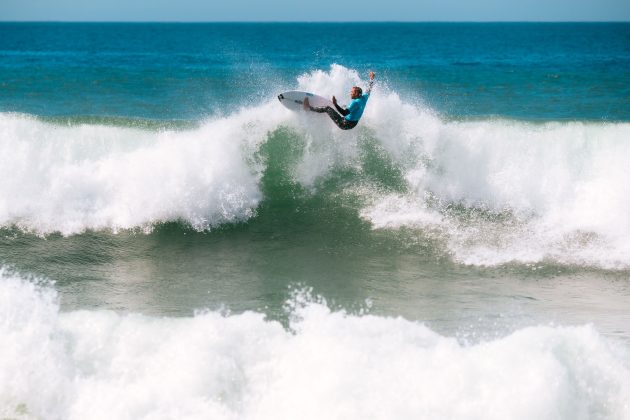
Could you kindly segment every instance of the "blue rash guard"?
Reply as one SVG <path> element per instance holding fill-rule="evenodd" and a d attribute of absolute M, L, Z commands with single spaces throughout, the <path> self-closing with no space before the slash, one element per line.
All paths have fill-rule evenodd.
<path fill-rule="evenodd" d="M 365 93 L 360 98 L 354 99 L 348 104 L 347 109 L 349 112 L 345 117 L 346 120 L 351 121 L 359 121 L 364 111 L 367 101 L 369 98 L 369 93 Z"/>

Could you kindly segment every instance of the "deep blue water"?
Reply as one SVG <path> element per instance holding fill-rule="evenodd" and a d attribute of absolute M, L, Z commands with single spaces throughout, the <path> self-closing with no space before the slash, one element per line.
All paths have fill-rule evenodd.
<path fill-rule="evenodd" d="M 630 23 L 210 23 L 206 24 L 34 23 L 0 23 L 0 112 L 13 111 L 46 116 L 117 116 L 172 120 L 177 119 L 195 120 L 216 113 L 229 114 L 234 107 L 253 103 L 295 86 L 298 75 L 318 69 L 327 70 L 333 62 L 364 73 L 370 67 L 378 72 L 379 80 L 408 100 L 426 103 L 441 114 L 451 117 L 478 117 L 497 116 L 533 120 L 597 120 L 630 121 Z"/>

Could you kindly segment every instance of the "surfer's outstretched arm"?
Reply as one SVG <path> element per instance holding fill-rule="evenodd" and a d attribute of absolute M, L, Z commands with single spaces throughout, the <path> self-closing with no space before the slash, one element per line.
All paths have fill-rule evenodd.
<path fill-rule="evenodd" d="M 375 73 L 372 71 L 369 72 L 369 77 L 370 79 L 368 88 L 366 93 L 368 94 L 371 93 L 372 88 L 374 83 Z"/>

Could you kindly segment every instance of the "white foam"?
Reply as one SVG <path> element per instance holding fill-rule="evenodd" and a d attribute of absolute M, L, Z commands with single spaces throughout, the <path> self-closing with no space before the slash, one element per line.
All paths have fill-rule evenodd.
<path fill-rule="evenodd" d="M 242 220 L 251 216 L 261 198 L 258 186 L 261 170 L 247 161 L 255 144 L 265 140 L 267 131 L 278 125 L 263 108 L 255 110 L 246 110 L 229 117 L 208 121 L 196 130 L 159 132 L 117 127 L 90 125 L 63 127 L 42 122 L 25 116 L 0 113 L 0 225 L 16 224 L 21 227 L 43 233 L 55 231 L 70 234 L 89 229 L 146 227 L 158 221 L 183 220 L 200 229 L 226 222 Z"/>
<path fill-rule="evenodd" d="M 439 129 L 416 127 L 421 139 L 416 154 L 423 157 L 410 164 L 401 161 L 409 186 L 409 193 L 405 195 L 389 195 L 377 200 L 361 213 L 377 227 L 396 228 L 402 226 L 438 227 L 447 238 L 450 250 L 458 260 L 471 264 L 493 265 L 513 261 L 529 262 L 547 259 L 574 264 L 596 265 L 611 268 L 630 266 L 629 207 L 630 185 L 627 181 L 630 162 L 630 146 L 625 140 L 630 137 L 630 124 L 560 123 L 533 124 L 498 120 L 475 122 L 437 122 Z M 470 216 L 467 220 L 446 215 L 444 205 L 453 203 L 495 214 L 510 213 L 508 223 Z M 432 207 L 427 205 L 427 197 L 442 204 Z"/>
<path fill-rule="evenodd" d="M 331 312 L 325 304 L 304 300 L 293 302 L 292 332 L 254 312 L 228 316 L 208 311 L 189 318 L 154 318 L 137 314 L 123 315 L 105 311 L 60 312 L 54 290 L 3 272 L 0 277 L 0 415 L 5 418 L 88 419 L 336 419 L 446 418 L 457 419 L 630 419 L 630 356 L 628 347 L 600 336 L 591 326 L 523 328 L 503 338 L 468 346 L 452 338 L 441 336 L 422 325 L 405 319 Z"/>

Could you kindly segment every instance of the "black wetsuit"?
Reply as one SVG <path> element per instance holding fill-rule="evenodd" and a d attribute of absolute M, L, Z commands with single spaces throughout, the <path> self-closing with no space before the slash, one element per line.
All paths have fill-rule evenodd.
<path fill-rule="evenodd" d="M 354 128 L 358 123 L 358 121 L 353 121 L 347 120 L 342 116 L 349 115 L 349 110 L 342 108 L 338 105 L 334 104 L 337 110 L 336 112 L 332 107 L 328 106 L 324 107 L 313 107 L 309 106 L 310 110 L 314 112 L 321 113 L 327 113 L 330 117 L 340 129 L 344 130 L 348 130 Z"/>

